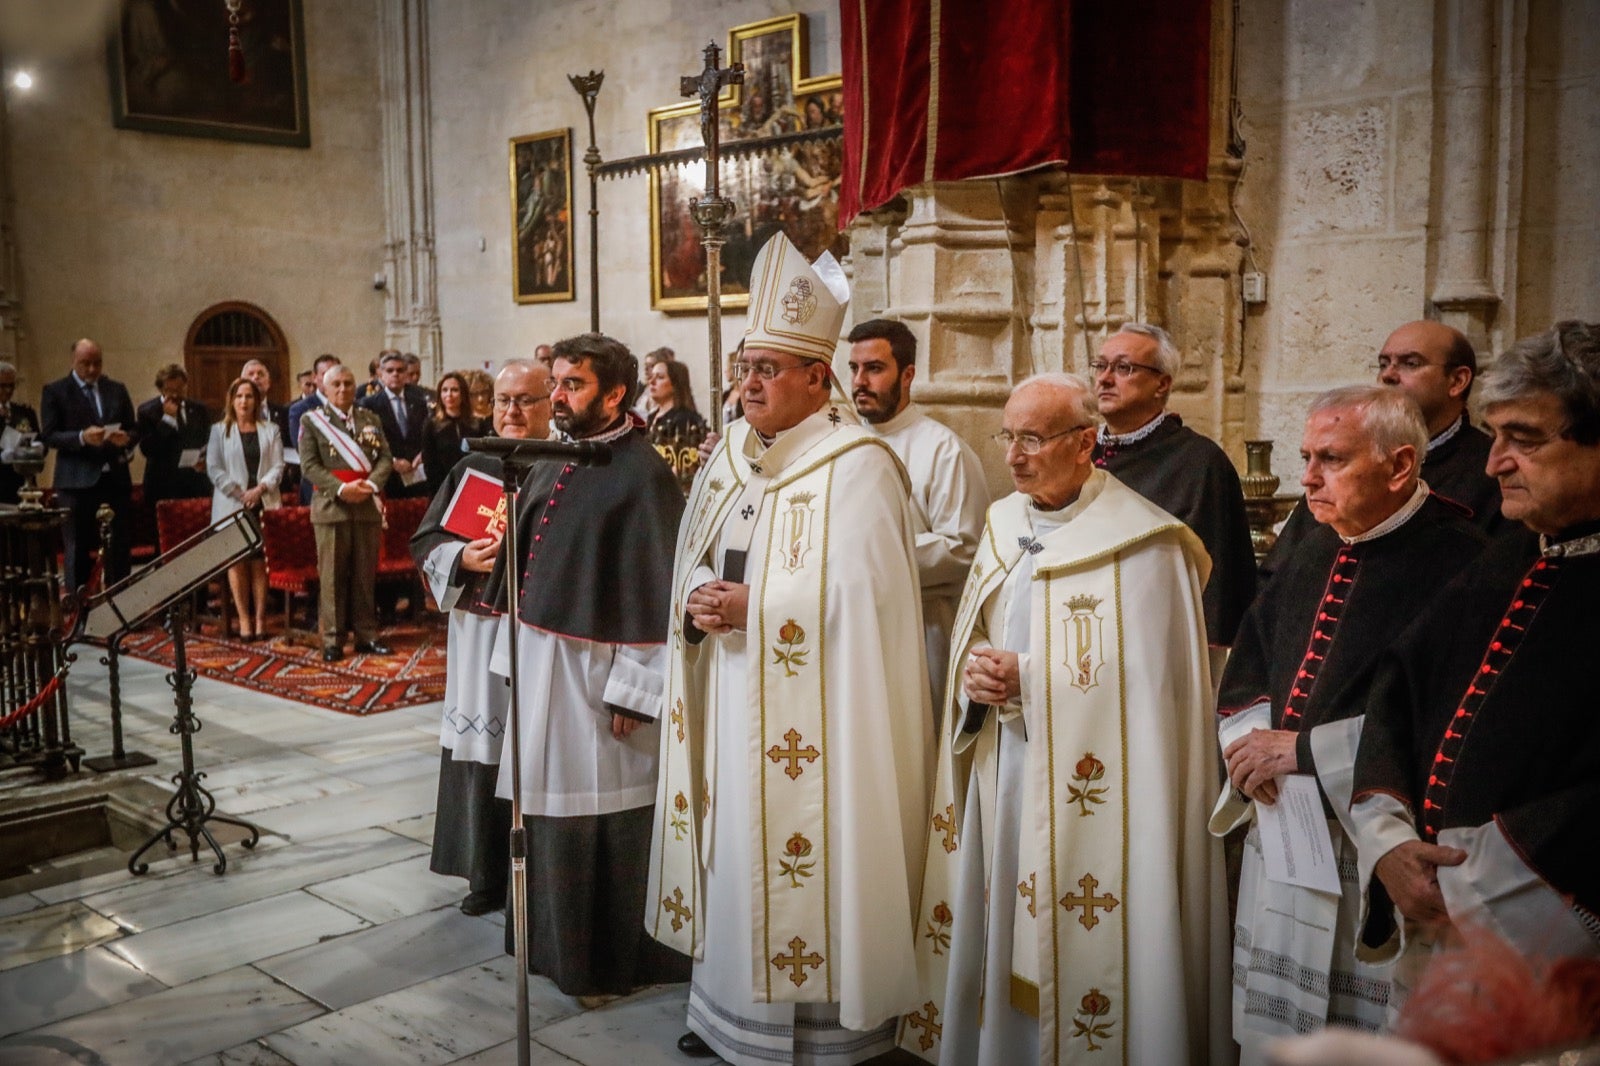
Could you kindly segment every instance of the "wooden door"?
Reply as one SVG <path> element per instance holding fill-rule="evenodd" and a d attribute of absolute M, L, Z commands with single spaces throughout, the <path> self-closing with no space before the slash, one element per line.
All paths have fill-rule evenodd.
<path fill-rule="evenodd" d="M 209 307 L 196 318 L 189 329 L 184 348 L 184 366 L 189 375 L 189 396 L 206 404 L 215 418 L 222 418 L 229 383 L 239 377 L 244 363 L 257 358 L 270 369 L 272 380 L 270 400 L 275 404 L 288 405 L 293 384 L 289 370 L 288 347 L 281 329 L 267 312 L 255 305 L 240 301 L 229 301 Z"/>

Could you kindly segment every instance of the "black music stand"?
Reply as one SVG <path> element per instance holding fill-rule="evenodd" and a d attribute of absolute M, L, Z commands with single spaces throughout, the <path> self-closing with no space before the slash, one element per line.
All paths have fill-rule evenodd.
<path fill-rule="evenodd" d="M 192 712 L 191 688 L 196 675 L 188 666 L 184 633 L 191 614 L 190 595 L 235 564 L 261 552 L 261 534 L 254 515 L 243 509 L 191 537 L 150 564 L 87 601 L 72 639 L 111 648 L 127 633 L 164 612 L 174 648 L 174 668 L 165 678 L 174 691 L 176 714 L 170 731 L 181 738 L 182 770 L 171 778 L 177 789 L 166 808 L 167 823 L 130 856 L 128 868 L 135 875 L 146 874 L 149 864 L 138 861 L 158 840 L 165 840 L 170 851 L 177 851 L 174 829 L 187 834 L 192 860 L 197 862 L 202 838 L 217 857 L 213 872 L 224 874 L 227 860 L 205 823 L 222 822 L 248 830 L 250 836 L 242 842 L 247 849 L 259 842 L 260 831 L 248 822 L 215 813 L 215 797 L 199 783 L 206 774 L 195 771 L 192 738 L 202 725 Z"/>

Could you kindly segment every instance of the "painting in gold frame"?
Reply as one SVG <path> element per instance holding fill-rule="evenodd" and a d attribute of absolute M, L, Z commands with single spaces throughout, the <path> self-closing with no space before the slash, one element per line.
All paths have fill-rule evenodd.
<path fill-rule="evenodd" d="M 848 251 L 848 239 L 836 231 L 843 142 L 832 140 L 799 146 L 773 157 L 722 162 L 722 194 L 736 205 L 722 253 L 722 298 L 724 308 L 739 309 L 748 305 L 747 283 L 756 251 L 780 229 L 811 259 L 830 249 L 838 256 Z M 746 63 L 745 85 L 733 87 L 720 101 L 720 136 L 725 142 L 841 123 L 842 93 L 840 76 L 803 77 L 807 64 L 805 17 L 796 13 L 734 28 L 729 35 L 729 61 Z M 667 312 L 699 312 L 706 308 L 705 260 L 698 227 L 689 213 L 689 199 L 703 194 L 703 163 L 665 169 L 651 175 L 652 307 Z M 691 101 L 650 111 L 647 148 L 652 153 L 701 145 L 697 102 Z"/>
<path fill-rule="evenodd" d="M 509 174 L 511 203 L 513 296 L 518 304 L 567 301 L 576 299 L 572 217 L 572 168 L 571 129 L 565 128 L 512 138 L 509 143 Z"/>

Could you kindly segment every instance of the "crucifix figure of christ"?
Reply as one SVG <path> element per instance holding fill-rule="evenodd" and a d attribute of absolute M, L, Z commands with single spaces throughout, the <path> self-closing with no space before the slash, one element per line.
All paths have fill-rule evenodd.
<path fill-rule="evenodd" d="M 704 48 L 705 64 L 701 74 L 681 77 L 681 95 L 699 97 L 702 134 L 705 147 L 705 195 L 691 200 L 691 212 L 700 228 L 706 258 L 712 431 L 720 435 L 722 431 L 722 360 L 720 271 L 723 226 L 732 218 L 734 204 L 720 195 L 719 169 L 720 161 L 719 99 L 722 87 L 743 84 L 744 64 L 736 63 L 727 68 L 720 67 L 720 48 L 713 41 Z"/>

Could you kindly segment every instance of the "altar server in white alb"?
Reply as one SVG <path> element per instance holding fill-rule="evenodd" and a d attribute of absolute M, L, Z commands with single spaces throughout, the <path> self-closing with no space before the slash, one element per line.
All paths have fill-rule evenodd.
<path fill-rule="evenodd" d="M 955 622 L 945 726 L 918 921 L 918 949 L 928 992 L 902 1025 L 901 1046 L 946 1066 L 1103 1062 L 1179 1064 L 1229 1061 L 1233 1053 L 1226 1022 L 1226 904 L 1221 847 L 1206 831 L 1206 809 L 1218 781 L 1201 591 L 1210 565 L 1198 539 L 1188 527 L 1092 464 L 1098 410 L 1086 381 L 1051 373 L 1022 383 L 1007 402 L 999 435 L 1017 491 L 992 505 Z"/>
<path fill-rule="evenodd" d="M 746 420 L 733 422 L 698 476 L 683 520 L 674 570 L 663 747 L 646 927 L 655 937 L 695 957 L 683 1051 L 738 1063 L 858 1063 L 892 1048 L 896 1019 L 918 1001 L 912 918 L 926 823 L 926 786 L 932 742 L 909 487 L 902 466 L 882 439 L 856 425 L 853 411 L 833 399 L 830 367 L 849 293 L 839 266 L 826 254 L 813 267 L 780 233 L 754 262 L 749 320 L 737 371 Z"/>
<path fill-rule="evenodd" d="M 500 485 L 503 467 L 499 456 L 472 451 L 448 473 L 411 541 L 411 553 L 440 609 L 449 613 L 448 664 L 441 730 L 441 761 L 431 871 L 468 879 L 469 891 L 460 908 L 470 916 L 498 909 L 504 904 L 509 873 L 510 803 L 494 796 L 505 734 L 509 689 L 504 679 L 490 673 L 491 654 L 505 605 L 481 602 L 483 586 L 502 544 L 505 514 L 489 515 L 485 535 L 472 541 L 444 527 L 463 480 L 478 474 Z M 493 421 L 495 435 L 508 439 L 544 439 L 549 431 L 548 373 L 529 359 L 509 362 L 496 376 Z"/>
<path fill-rule="evenodd" d="M 980 459 L 962 439 L 911 401 L 911 386 L 916 374 L 916 338 L 902 322 L 876 318 L 856 325 L 848 334 L 852 399 L 863 422 L 896 452 L 911 479 L 913 505 L 918 522 L 915 543 L 921 587 L 926 649 L 935 714 L 941 709 L 951 626 L 961 589 L 974 555 L 990 499 Z"/>

